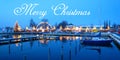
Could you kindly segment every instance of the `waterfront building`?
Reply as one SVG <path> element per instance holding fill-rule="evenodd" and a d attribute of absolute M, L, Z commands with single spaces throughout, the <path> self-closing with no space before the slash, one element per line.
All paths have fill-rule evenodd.
<path fill-rule="evenodd" d="M 56 31 L 56 27 L 54 26 L 52 26 L 50 30 L 50 32 L 55 32 Z"/>
<path fill-rule="evenodd" d="M 47 19 L 43 19 L 37 26 L 37 28 L 36 28 L 38 32 L 50 32 L 51 27 L 50 24 L 49 24 Z"/>

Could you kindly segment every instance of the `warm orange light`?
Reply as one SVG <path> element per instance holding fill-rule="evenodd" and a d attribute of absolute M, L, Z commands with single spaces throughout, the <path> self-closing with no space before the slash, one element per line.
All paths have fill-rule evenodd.
<path fill-rule="evenodd" d="M 47 31 L 49 29 L 48 25 L 47 27 Z"/>
<path fill-rule="evenodd" d="M 37 29 L 37 31 L 38 33 L 39 29 Z"/>
<path fill-rule="evenodd" d="M 20 32 L 21 31 L 21 27 L 19 25 L 17 21 L 16 22 L 14 28 L 15 33 L 16 32 Z"/>
<path fill-rule="evenodd" d="M 96 28 L 96 26 L 94 26 L 93 29 L 94 31 Z"/>
<path fill-rule="evenodd" d="M 110 30 L 110 28 L 111 27 L 107 26 L 107 30 Z"/>
<path fill-rule="evenodd" d="M 32 27 L 32 30 L 36 30 L 36 28 L 34 27 Z"/>
<path fill-rule="evenodd" d="M 63 29 L 61 25 L 60 28 L 61 31 Z"/>
<path fill-rule="evenodd" d="M 53 29 L 56 29 L 55 25 Z"/>
<path fill-rule="evenodd" d="M 66 30 L 69 30 L 69 27 L 67 25 Z"/>
<path fill-rule="evenodd" d="M 80 26 L 79 31 L 80 33 L 82 29 L 82 26 Z"/>
<path fill-rule="evenodd" d="M 42 28 L 42 32 L 45 32 L 44 28 L 43 30 Z"/>
<path fill-rule="evenodd" d="M 60 36 L 59 39 L 62 40 L 63 38 L 64 37 Z"/>
<path fill-rule="evenodd" d="M 101 25 L 100 30 L 104 30 L 103 29 Z"/>
<path fill-rule="evenodd" d="M 23 36 L 19 35 L 13 35 L 13 38 L 21 38 Z"/>
<path fill-rule="evenodd" d="M 76 31 L 77 30 L 80 28 L 76 27 Z"/>
<path fill-rule="evenodd" d="M 86 32 L 90 31 L 89 30 L 89 27 L 86 27 Z"/>
<path fill-rule="evenodd" d="M 27 28 L 26 26 L 26 30 L 29 30 L 28 26 Z"/>
<path fill-rule="evenodd" d="M 18 30 L 19 31 L 21 31 L 21 27 L 19 25 Z"/>
<path fill-rule="evenodd" d="M 42 27 L 40 27 L 40 30 L 42 30 Z"/>
<path fill-rule="evenodd" d="M 75 25 L 72 29 L 73 30 L 77 29 L 76 28 Z"/>
<path fill-rule="evenodd" d="M 92 32 L 98 32 L 97 28 L 94 26 Z"/>

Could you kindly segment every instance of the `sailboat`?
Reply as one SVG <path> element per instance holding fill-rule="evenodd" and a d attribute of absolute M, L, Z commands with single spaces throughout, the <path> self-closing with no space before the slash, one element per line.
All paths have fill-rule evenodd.
<path fill-rule="evenodd" d="M 83 40 L 82 42 L 83 44 L 94 45 L 108 45 L 114 40 L 110 39 L 101 38 L 101 32 L 98 33 L 100 34 L 95 35 L 95 37 L 92 36 L 91 39 L 87 40 Z"/>

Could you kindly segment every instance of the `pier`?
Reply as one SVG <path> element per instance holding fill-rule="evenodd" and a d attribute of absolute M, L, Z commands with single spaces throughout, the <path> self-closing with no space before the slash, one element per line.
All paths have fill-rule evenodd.
<path fill-rule="evenodd" d="M 5 44 L 17 43 L 18 42 L 23 42 L 35 40 L 55 40 L 59 38 L 56 36 L 29 36 L 31 37 L 27 37 L 15 38 L 8 38 L 0 39 L 0 45 Z"/>
<path fill-rule="evenodd" d="M 114 41 L 118 44 L 116 45 L 120 46 L 120 36 L 116 35 L 118 34 L 111 33 L 109 36 L 113 39 L 114 39 Z"/>
<path fill-rule="evenodd" d="M 95 34 L 86 33 L 82 34 L 77 34 L 73 33 L 75 34 L 67 33 L 44 33 L 34 32 L 36 33 L 32 32 L 18 32 L 16 33 L 0 33 L 1 37 L 6 36 L 20 35 L 28 35 L 30 36 L 26 36 L 18 38 L 11 38 L 9 37 L 5 38 L 1 38 L 0 40 L 0 44 L 7 44 L 12 43 L 19 42 L 23 41 L 22 42 L 34 40 L 53 40 L 60 39 L 57 37 L 62 36 L 72 36 L 85 37 L 100 37 Z M 115 40 L 118 44 L 120 47 L 120 36 L 117 35 L 113 33 L 106 33 L 102 32 L 101 35 L 101 37 L 109 37 L 109 36 Z M 38 35 L 38 36 L 37 37 L 37 35 Z"/>
<path fill-rule="evenodd" d="M 10 32 L 6 33 L 2 32 L 4 33 L 0 33 L 0 35 L 4 35 L 11 34 L 9 35 L 21 34 L 42 34 L 42 32 Z"/>
<path fill-rule="evenodd" d="M 97 34 L 88 33 L 78 34 L 73 33 L 75 34 L 67 33 L 43 33 L 43 35 L 48 36 L 76 36 L 89 37 L 98 37 Z M 110 35 L 106 33 L 101 33 L 101 37 L 108 37 Z"/>
<path fill-rule="evenodd" d="M 74 33 L 72 34 L 72 33 L 41 33 L 41 32 L 40 33 L 39 32 L 14 32 L 14 33 L 0 33 L 1 36 L 1 39 L 0 39 L 0 44 L 9 44 L 9 43 L 21 42 L 22 41 L 22 42 L 25 42 L 25 41 L 31 41 L 31 40 L 55 40 L 58 39 L 59 36 L 78 36 L 78 37 L 81 37 L 82 36 L 82 37 L 98 37 L 96 34 L 91 34 L 92 33 L 76 34 L 76 33 Z M 14 38 L 12 37 L 13 35 L 28 35 L 28 36 L 24 36 L 19 38 Z M 109 36 L 108 34 L 105 33 L 101 33 L 101 35 L 102 37 L 106 37 Z M 5 37 L 5 38 L 2 38 L 2 37 Z M 37 35 L 39 35 L 37 36 Z M 12 38 L 11 38 L 12 37 Z"/>

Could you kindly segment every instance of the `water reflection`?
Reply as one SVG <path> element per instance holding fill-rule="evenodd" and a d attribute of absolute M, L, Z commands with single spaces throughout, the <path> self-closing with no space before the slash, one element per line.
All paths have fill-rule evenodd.
<path fill-rule="evenodd" d="M 98 60 L 101 60 L 101 48 L 99 47 L 92 47 L 88 48 L 85 49 L 89 50 L 92 50 L 97 52 L 98 54 Z"/>
<path fill-rule="evenodd" d="M 100 56 L 101 54 L 101 48 L 99 47 L 90 47 L 92 48 L 87 48 L 85 49 L 97 51 Z"/>
<path fill-rule="evenodd" d="M 111 44 L 106 46 L 88 45 L 81 44 L 81 40 L 84 39 L 88 39 L 91 37 L 80 37 L 70 36 L 72 37 L 68 36 L 61 36 L 60 35 L 59 40 L 44 40 L 46 39 L 40 40 L 31 40 L 27 42 L 22 42 L 22 41 L 18 43 L 19 42 L 14 43 L 16 44 L 12 44 L 4 45 L 0 46 L 0 50 L 8 50 L 8 53 L 5 52 L 7 51 L 3 51 L 2 53 L 0 52 L 3 56 L 0 56 L 0 60 L 2 59 L 2 60 L 4 59 L 5 60 L 7 59 L 2 57 L 5 57 L 5 55 L 9 54 L 10 55 L 6 57 L 11 58 L 9 59 L 11 60 L 15 60 L 18 58 L 12 58 L 15 53 L 17 53 L 17 56 L 20 57 L 22 56 L 22 59 L 25 60 L 34 60 L 31 58 L 38 58 L 38 60 L 56 60 L 55 57 L 59 57 L 58 58 L 57 60 L 77 60 L 75 59 L 81 60 L 79 59 L 83 60 L 87 59 L 87 57 L 85 56 L 89 53 L 88 52 L 86 52 L 90 50 L 89 54 L 90 52 L 90 54 L 94 53 L 94 56 L 93 54 L 90 60 L 95 58 L 93 57 L 96 57 L 96 59 L 94 60 L 105 60 L 100 58 L 106 58 L 101 56 L 105 54 L 106 56 L 110 54 L 106 53 L 103 53 L 103 51 L 109 51 L 111 52 L 118 51 L 113 49 L 117 47 L 111 45 Z M 16 36 L 13 36 L 13 38 L 19 38 L 23 36 L 18 35 Z M 98 53 L 98 58 L 95 56 L 97 56 L 94 52 L 97 52 Z M 18 48 L 15 47 L 20 47 L 20 51 L 16 49 Z M 7 46 L 8 46 L 8 48 L 2 49 Z M 116 57 L 116 59 L 119 59 L 119 57 Z M 15 41 L 20 41 L 18 40 L 20 39 L 16 40 Z M 89 60 L 89 56 L 88 56 L 88 60 Z M 108 49 L 110 48 L 113 50 Z M 82 58 L 85 57 L 86 57 L 86 58 Z M 114 54 L 116 54 L 115 52 Z"/>
<path fill-rule="evenodd" d="M 48 48 L 48 60 L 50 60 L 51 54 L 50 48 Z"/>
<path fill-rule="evenodd" d="M 11 52 L 11 47 L 9 43 L 8 47 L 9 55 Z"/>
<path fill-rule="evenodd" d="M 69 54 L 69 60 L 71 60 L 72 56 L 71 55 L 72 46 L 71 48 L 71 41 L 70 43 Z"/>
<path fill-rule="evenodd" d="M 46 40 L 42 39 L 44 40 L 39 40 L 39 43 L 42 45 L 40 46 L 47 47 L 48 47 L 48 44 L 49 40 Z"/>
<path fill-rule="evenodd" d="M 61 46 L 61 60 L 63 60 L 64 55 L 63 57 L 64 54 L 63 51 L 64 51 L 63 48 L 63 43 Z"/>
<path fill-rule="evenodd" d="M 43 39 L 44 40 L 40 40 L 38 41 L 42 44 L 48 44 L 49 40 L 45 40 Z"/>
<path fill-rule="evenodd" d="M 20 44 L 22 43 L 18 43 L 22 40 L 18 39 L 13 41 L 15 42 L 15 43 L 17 47 L 22 45 Z M 13 38 L 21 38 L 23 36 L 19 35 L 13 35 Z"/>
<path fill-rule="evenodd" d="M 80 37 L 72 36 L 60 36 L 59 39 L 59 40 L 63 41 L 61 40 L 76 40 Z"/>
<path fill-rule="evenodd" d="M 117 47 L 120 51 L 120 44 L 118 44 L 115 40 L 114 43 Z"/>

